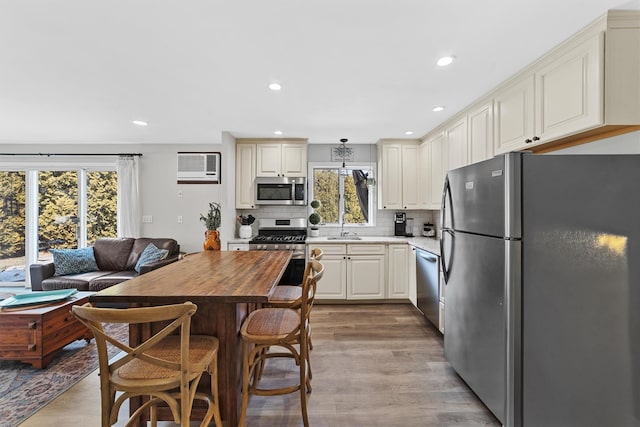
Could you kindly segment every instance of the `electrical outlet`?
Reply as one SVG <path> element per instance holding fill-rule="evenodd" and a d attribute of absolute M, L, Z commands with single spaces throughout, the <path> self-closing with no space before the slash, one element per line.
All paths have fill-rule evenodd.
<path fill-rule="evenodd" d="M 183 216 L 181 215 L 180 214 L 177 218 L 177 222 L 180 224 L 184 223 L 183 222 Z"/>
<path fill-rule="evenodd" d="M 184 197 L 183 196 L 183 191 L 181 190 L 180 189 L 177 193 L 177 197 L 180 198 Z"/>
<path fill-rule="evenodd" d="M 152 223 L 153 221 L 153 217 L 150 215 L 146 215 L 142 216 L 142 222 L 145 223 Z"/>

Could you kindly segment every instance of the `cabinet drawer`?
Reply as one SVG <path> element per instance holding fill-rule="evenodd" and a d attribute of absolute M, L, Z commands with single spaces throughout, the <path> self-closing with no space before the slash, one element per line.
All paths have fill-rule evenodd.
<path fill-rule="evenodd" d="M 363 254 L 376 254 L 385 255 L 385 244 L 347 244 L 347 253 L 352 255 Z"/>
<path fill-rule="evenodd" d="M 309 252 L 317 247 L 323 251 L 323 254 L 332 255 L 338 255 L 342 254 L 342 255 L 346 254 L 346 244 L 331 244 L 323 245 L 314 244 L 312 245 L 308 245 Z"/>

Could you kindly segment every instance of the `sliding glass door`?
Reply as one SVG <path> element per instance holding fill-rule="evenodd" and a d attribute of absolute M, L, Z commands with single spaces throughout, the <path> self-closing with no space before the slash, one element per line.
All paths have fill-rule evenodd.
<path fill-rule="evenodd" d="M 49 250 L 53 248 L 74 248 L 90 246 L 98 237 L 117 237 L 117 173 L 114 165 L 89 168 L 62 167 L 50 170 L 35 169 L 18 171 L 0 171 L 0 194 L 2 198 L 2 205 L 0 231 L 0 285 L 24 285 L 29 264 L 51 262 L 52 256 Z"/>

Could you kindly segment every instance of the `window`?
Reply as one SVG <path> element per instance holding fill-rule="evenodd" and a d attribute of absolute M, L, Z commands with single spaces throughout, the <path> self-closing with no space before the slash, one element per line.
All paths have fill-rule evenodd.
<path fill-rule="evenodd" d="M 365 165 L 353 164 L 348 165 L 344 174 L 340 175 L 341 165 L 337 164 L 326 165 L 310 164 L 310 175 L 312 179 L 310 190 L 309 200 L 319 200 L 321 204 L 317 211 L 321 217 L 321 225 L 350 225 L 374 225 L 373 193 L 372 188 L 368 183 L 367 177 L 373 176 L 374 171 L 370 164 Z"/>
<path fill-rule="evenodd" d="M 25 281 L 27 265 L 48 262 L 52 258 L 49 248 L 76 248 L 91 245 L 99 237 L 116 237 L 118 176 L 114 162 L 94 162 L 91 166 L 63 163 L 56 165 L 48 159 L 47 164 L 35 161 L 30 163 L 15 163 L 10 166 L 0 165 L 0 219 L 0 282 L 20 283 Z"/>

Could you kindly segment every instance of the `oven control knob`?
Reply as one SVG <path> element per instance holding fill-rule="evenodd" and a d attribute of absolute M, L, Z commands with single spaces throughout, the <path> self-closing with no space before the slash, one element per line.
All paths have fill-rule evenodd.
<path fill-rule="evenodd" d="M 278 244 L 274 245 L 274 250 L 278 250 L 278 245 L 276 245 Z"/>

